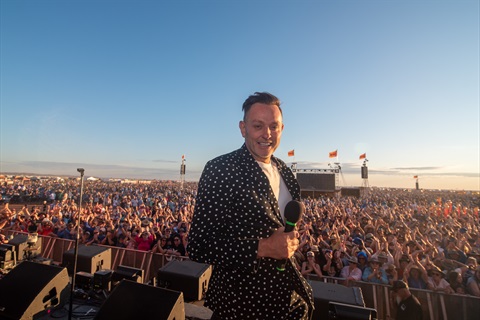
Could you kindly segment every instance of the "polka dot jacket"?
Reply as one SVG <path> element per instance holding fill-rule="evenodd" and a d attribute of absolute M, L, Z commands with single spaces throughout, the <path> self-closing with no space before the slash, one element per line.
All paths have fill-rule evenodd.
<path fill-rule="evenodd" d="M 287 262 L 286 270 L 282 272 L 276 269 L 276 260 L 269 258 L 257 259 L 258 240 L 268 237 L 278 228 L 284 225 L 281 216 L 277 200 L 272 190 L 268 179 L 244 144 L 240 149 L 213 159 L 207 163 L 200 179 L 193 220 L 189 236 L 189 258 L 195 261 L 215 265 L 209 284 L 205 305 L 214 311 L 214 315 L 221 319 L 309 319 L 313 310 L 312 289 L 291 262 Z M 280 159 L 272 157 L 293 199 L 299 200 L 300 196 L 299 186 L 292 172 Z"/>

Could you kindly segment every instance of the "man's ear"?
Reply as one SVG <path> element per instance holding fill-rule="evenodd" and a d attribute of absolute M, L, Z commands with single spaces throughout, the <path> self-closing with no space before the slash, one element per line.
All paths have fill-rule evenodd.
<path fill-rule="evenodd" d="M 243 138 L 244 136 L 245 138 L 246 129 L 245 122 L 243 121 L 239 121 L 239 127 Z"/>

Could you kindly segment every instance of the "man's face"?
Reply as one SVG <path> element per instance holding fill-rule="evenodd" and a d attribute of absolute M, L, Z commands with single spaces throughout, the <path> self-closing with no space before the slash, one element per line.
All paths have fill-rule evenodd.
<path fill-rule="evenodd" d="M 266 163 L 270 163 L 270 159 L 275 150 L 277 149 L 280 143 L 281 135 L 284 127 L 280 110 L 276 105 L 269 105 L 255 102 L 247 113 L 244 121 L 240 121 L 239 125 L 242 135 L 245 139 L 246 146 L 254 158 L 255 160 Z"/>

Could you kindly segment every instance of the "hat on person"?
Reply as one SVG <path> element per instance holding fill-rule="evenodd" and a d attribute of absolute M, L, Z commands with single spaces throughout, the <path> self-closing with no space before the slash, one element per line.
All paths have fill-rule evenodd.
<path fill-rule="evenodd" d="M 353 239 L 353 243 L 357 245 L 363 245 L 363 240 L 357 237 Z"/>
<path fill-rule="evenodd" d="M 358 259 L 355 257 L 351 257 L 346 260 L 350 263 L 358 264 Z"/>
<path fill-rule="evenodd" d="M 434 265 L 432 265 L 432 266 L 428 271 L 428 275 L 431 276 L 434 274 L 432 273 L 439 273 L 443 278 L 444 274 L 440 268 Z"/>
<path fill-rule="evenodd" d="M 319 249 L 317 245 L 312 245 L 311 247 L 311 251 L 315 252 L 319 252 Z"/>
<path fill-rule="evenodd" d="M 369 240 L 374 238 L 374 235 L 371 233 L 367 233 L 365 237 L 366 240 Z"/>
<path fill-rule="evenodd" d="M 380 252 L 378 255 L 378 259 L 381 260 L 387 261 L 388 259 L 388 257 L 386 253 L 384 252 Z"/>
<path fill-rule="evenodd" d="M 379 257 L 372 257 L 371 256 L 370 263 L 379 263 L 380 264 L 381 263 L 378 258 Z"/>
<path fill-rule="evenodd" d="M 357 254 L 357 258 L 361 258 L 361 257 L 365 259 L 366 260 L 368 259 L 367 254 L 365 252 L 361 251 Z"/>
<path fill-rule="evenodd" d="M 408 287 L 407 283 L 402 280 L 397 280 L 393 282 L 392 288 L 391 290 L 395 292 L 396 292 L 401 289 L 408 288 Z"/>

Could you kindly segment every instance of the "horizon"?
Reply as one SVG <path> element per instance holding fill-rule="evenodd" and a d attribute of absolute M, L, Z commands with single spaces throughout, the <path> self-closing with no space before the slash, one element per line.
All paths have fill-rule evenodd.
<path fill-rule="evenodd" d="M 285 127 L 280 145 L 274 155 L 289 164 L 296 161 L 298 169 L 327 169 L 332 162 L 341 163 L 345 186 L 362 186 L 360 155 L 366 154 L 369 170 L 369 185 L 388 188 L 414 188 L 416 175 L 421 189 L 480 190 L 480 2 L 467 0 L 447 1 L 411 0 L 317 1 L 252 0 L 236 1 L 205 0 L 201 1 L 92 0 L 50 1 L 24 0 L 20 1 L 0 1 L 0 166 L 0 172 L 28 172 L 57 175 L 75 175 L 77 167 L 85 167 L 87 175 L 119 178 L 179 180 L 182 154 L 186 157 L 186 180 L 197 181 L 208 160 L 239 148 L 244 143 L 237 124 L 244 117 L 240 107 L 247 97 L 257 91 L 269 91 L 281 100 Z M 336 150 L 338 158 L 328 158 Z"/>
<path fill-rule="evenodd" d="M 84 168 L 85 172 L 84 179 L 91 177 L 103 180 L 129 180 L 133 181 L 137 180 L 152 181 L 173 181 L 180 182 L 182 179 L 179 173 L 175 176 L 173 173 L 166 177 L 157 177 L 137 176 L 133 175 L 127 176 L 110 176 L 96 172 L 97 174 L 88 174 L 88 169 Z M 406 176 L 404 180 L 405 184 L 401 185 L 394 185 L 390 184 L 386 185 L 376 185 L 371 183 L 372 181 L 371 177 L 374 177 L 373 181 L 379 181 L 381 184 L 382 179 L 386 179 L 388 182 L 388 174 L 386 177 L 369 171 L 368 188 L 374 188 L 397 189 L 407 189 L 416 190 L 416 178 Z M 344 175 L 341 170 L 338 176 L 339 185 L 335 185 L 337 189 L 346 188 L 362 188 L 364 183 L 359 170 L 358 176 L 351 173 Z M 8 176 L 43 177 L 53 178 L 58 177 L 76 179 L 80 179 L 79 174 L 66 173 L 52 174 L 54 173 L 16 172 L 6 172 L 0 171 L 0 175 Z M 421 175 L 418 177 L 419 185 L 419 190 L 430 190 L 453 191 L 480 192 L 480 188 L 476 189 L 460 188 L 456 189 L 447 187 L 442 188 L 432 187 L 428 184 L 424 186 Z M 196 174 L 198 174 L 198 178 L 189 174 L 187 169 L 184 179 L 185 182 L 198 182 L 200 177 L 201 172 Z M 360 181 L 360 184 L 348 184 L 347 182 L 358 177 L 356 181 Z M 310 168 L 305 170 L 331 170 L 330 166 L 329 168 Z M 375 176 L 380 177 L 380 179 L 375 179 Z M 297 168 L 298 170 L 302 170 L 304 168 Z M 440 177 L 443 181 L 445 179 Z M 287 165 L 291 166 L 288 162 Z"/>

